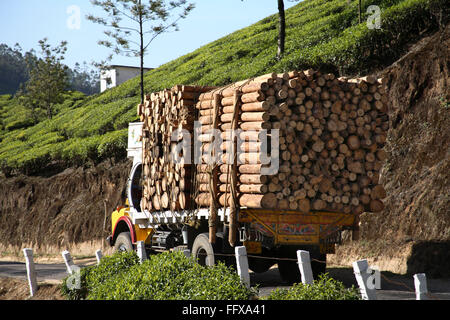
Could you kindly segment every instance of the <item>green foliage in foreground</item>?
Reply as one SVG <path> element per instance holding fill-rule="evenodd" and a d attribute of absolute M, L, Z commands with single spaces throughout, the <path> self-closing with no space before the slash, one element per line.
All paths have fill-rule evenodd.
<path fill-rule="evenodd" d="M 244 300 L 249 299 L 256 294 L 255 289 L 248 289 L 240 282 L 240 278 L 234 270 L 222 264 L 211 267 L 200 266 L 191 259 L 186 258 L 182 252 L 167 252 L 152 256 L 141 264 L 138 263 L 136 253 L 119 253 L 110 257 L 103 258 L 99 266 L 88 267 L 81 270 L 81 288 L 77 290 L 69 290 L 66 277 L 62 289 L 63 295 L 69 299 L 112 300 L 194 300 Z"/>
<path fill-rule="evenodd" d="M 447 20 L 449 15 L 447 0 L 362 0 L 363 23 L 358 23 L 357 1 L 337 0 L 305 0 L 286 11 L 286 46 L 285 55 L 280 61 L 276 60 L 277 16 L 272 15 L 246 28 L 237 31 L 146 73 L 145 78 L 145 91 L 149 93 L 178 84 L 221 85 L 270 72 L 281 72 L 289 70 L 313 68 L 345 74 L 364 74 L 387 66 L 404 54 L 408 44 L 417 40 L 425 33 L 437 30 L 439 13 Z M 100 161 L 106 158 L 123 158 L 126 153 L 127 127 L 129 122 L 137 121 L 136 106 L 139 101 L 139 79 L 135 78 L 101 94 L 87 97 L 68 98 L 64 103 L 55 106 L 57 113 L 52 119 L 44 120 L 34 125 L 17 99 L 9 97 L 0 98 L 0 170 L 6 173 L 24 172 L 30 174 L 42 172 L 48 166 L 57 163 L 62 167 Z M 369 15 L 366 11 L 369 5 L 378 5 L 381 10 L 381 29 L 368 29 L 366 22 Z"/>
<path fill-rule="evenodd" d="M 100 264 L 81 268 L 79 276 L 79 287 L 78 289 L 70 285 L 76 283 L 71 281 L 76 278 L 69 276 L 63 280 L 63 284 L 61 290 L 63 296 L 70 300 L 77 300 L 86 299 L 90 291 L 99 286 L 105 281 L 112 277 L 114 277 L 126 271 L 133 266 L 139 264 L 139 259 L 135 252 L 130 252 L 126 253 L 121 253 L 103 257 Z M 70 289 L 71 286 L 75 289 Z"/>
<path fill-rule="evenodd" d="M 82 268 L 80 272 L 80 287 L 76 289 L 69 289 L 72 277 L 64 279 L 62 287 L 62 293 L 68 300 L 79 300 L 83 299 L 94 300 L 247 300 L 255 298 L 258 293 L 256 288 L 247 288 L 241 282 L 239 277 L 234 268 L 226 266 L 222 263 L 209 267 L 199 265 L 191 258 L 187 258 L 182 252 L 166 252 L 152 256 L 141 264 L 135 252 L 117 253 L 108 257 L 104 257 L 99 265 Z M 340 282 L 331 278 L 327 274 L 323 274 L 311 285 L 295 284 L 289 289 L 275 289 L 268 296 L 261 298 L 267 300 L 360 300 L 359 290 L 354 287 L 347 288 Z"/>
<path fill-rule="evenodd" d="M 351 288 L 347 288 L 340 282 L 332 278 L 327 274 L 323 274 L 311 285 L 305 285 L 301 283 L 296 283 L 289 289 L 276 289 L 263 299 L 270 300 L 361 300 L 359 290 L 353 286 Z"/>

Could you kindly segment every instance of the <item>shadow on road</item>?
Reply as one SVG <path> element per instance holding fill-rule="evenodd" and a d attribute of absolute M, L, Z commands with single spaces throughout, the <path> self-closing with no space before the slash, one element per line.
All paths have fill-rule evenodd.
<path fill-rule="evenodd" d="M 413 275 L 403 275 L 382 271 L 380 274 L 380 283 L 381 289 L 376 291 L 379 299 L 396 299 L 400 300 L 409 299 L 415 299 L 415 293 Z M 254 273 L 250 273 L 252 286 L 258 285 L 262 296 L 277 288 L 291 288 L 288 284 L 284 283 L 279 274 L 277 266 L 275 266 L 266 272 L 258 274 Z M 450 279 L 427 279 L 428 289 L 431 293 L 440 293 L 433 296 L 438 299 L 450 299 Z M 326 268 L 326 272 L 333 278 L 341 282 L 347 287 L 353 286 L 358 287 L 352 268 L 332 268 Z"/>

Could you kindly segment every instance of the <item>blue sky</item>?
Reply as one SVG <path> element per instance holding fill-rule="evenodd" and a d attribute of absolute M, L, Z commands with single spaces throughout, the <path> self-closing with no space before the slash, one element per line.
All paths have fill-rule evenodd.
<path fill-rule="evenodd" d="M 107 38 L 103 34 L 104 27 L 92 23 L 85 18 L 86 14 L 100 15 L 102 11 L 92 5 L 89 0 L 0 0 L 0 43 L 5 43 L 11 47 L 18 42 L 24 50 L 36 49 L 39 40 L 45 37 L 49 39 L 50 44 L 55 45 L 64 40 L 68 41 L 68 50 L 65 63 L 71 67 L 76 63 L 99 61 L 107 57 L 110 51 L 98 45 L 96 41 Z M 272 14 L 277 13 L 277 0 L 190 0 L 195 3 L 196 7 L 187 18 L 179 23 L 180 31 L 160 35 L 150 46 L 150 50 L 145 60 L 145 67 L 156 67 L 190 52 L 208 43 L 237 30 L 252 24 Z M 129 58 L 116 55 L 113 60 L 113 64 L 133 65 L 137 66 L 140 62 L 135 58 Z M 286 9 L 298 3 L 285 0 Z M 81 18 L 77 24 L 77 9 Z"/>

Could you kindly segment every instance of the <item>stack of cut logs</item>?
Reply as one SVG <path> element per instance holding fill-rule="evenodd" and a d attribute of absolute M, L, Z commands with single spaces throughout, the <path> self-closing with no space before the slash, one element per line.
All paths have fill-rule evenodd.
<path fill-rule="evenodd" d="M 183 149 L 173 150 L 183 138 L 182 130 L 193 132 L 195 113 L 195 104 L 200 94 L 210 90 L 215 87 L 187 86 L 182 85 L 147 95 L 144 104 L 138 105 L 138 114 L 143 125 L 142 137 L 143 149 L 143 170 L 144 180 L 142 201 L 141 205 L 142 209 L 150 211 L 167 210 L 177 210 L 192 207 L 191 203 L 190 192 L 192 188 L 193 173 L 191 161 L 183 160 Z M 179 155 L 178 160 L 173 156 Z"/>
<path fill-rule="evenodd" d="M 270 74 L 240 82 L 200 94 L 196 105 L 201 133 L 199 137 L 202 147 L 204 163 L 196 166 L 196 184 L 195 201 L 199 207 L 210 207 L 214 201 L 218 207 L 235 205 L 243 207 L 292 210 L 306 212 L 313 210 L 326 210 L 350 213 L 379 212 L 384 208 L 382 200 L 386 195 L 384 188 L 378 182 L 380 169 L 386 156 L 383 147 L 388 129 L 386 96 L 383 87 L 378 79 L 371 77 L 354 79 L 336 78 L 334 74 L 327 74 L 309 70 L 277 74 Z M 279 129 L 279 171 L 272 175 L 263 175 L 261 169 L 265 167 L 260 151 L 267 147 L 270 153 L 270 143 L 265 144 L 260 133 L 266 128 L 270 141 L 271 129 Z M 209 129 L 219 129 L 223 140 L 220 150 L 209 151 L 215 138 Z M 247 141 L 238 144 L 227 130 L 241 128 L 240 136 Z M 221 152 L 222 163 L 215 166 L 207 163 L 208 155 L 216 156 Z M 230 151 L 237 150 L 242 153 L 233 158 Z"/>

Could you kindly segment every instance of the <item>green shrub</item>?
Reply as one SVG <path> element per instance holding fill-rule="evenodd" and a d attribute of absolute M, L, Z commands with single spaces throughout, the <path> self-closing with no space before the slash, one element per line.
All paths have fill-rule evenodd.
<path fill-rule="evenodd" d="M 133 266 L 126 271 L 109 278 L 101 284 L 90 291 L 87 298 L 95 300 L 168 300 L 172 299 L 181 300 L 195 299 L 199 300 L 228 299 L 248 299 L 255 294 L 254 289 L 247 289 L 241 282 L 236 272 L 222 264 L 211 267 L 204 267 L 185 257 L 183 253 L 179 252 L 170 253 L 165 252 L 160 254 L 152 256 L 141 264 Z"/>
<path fill-rule="evenodd" d="M 198 300 L 247 300 L 258 293 L 255 288 L 249 290 L 242 284 L 238 275 L 234 269 L 226 266 L 220 262 L 212 268 L 205 267 L 195 264 L 189 269 L 177 276 L 176 280 L 172 285 L 172 292 L 165 292 L 166 297 L 162 296 L 162 299 Z"/>
<path fill-rule="evenodd" d="M 133 266 L 139 264 L 139 259 L 135 251 L 131 252 L 122 252 L 116 253 L 109 257 L 105 257 L 101 259 L 101 263 L 92 270 L 87 277 L 88 287 L 92 289 L 98 286 L 102 285 L 103 282 L 116 275 L 122 272 L 126 271 Z"/>
<path fill-rule="evenodd" d="M 66 298 L 72 300 L 88 299 L 93 300 L 168 300 L 172 299 L 181 300 L 212 300 L 217 299 L 224 300 L 248 299 L 257 293 L 254 289 L 248 289 L 242 284 L 238 275 L 233 269 L 221 264 L 211 267 L 200 266 L 180 252 L 166 252 L 152 256 L 141 264 L 138 263 L 138 258 L 135 252 L 129 253 L 117 253 L 110 257 L 104 257 L 99 265 L 82 268 L 80 272 L 80 287 L 76 289 L 69 289 L 68 282 L 70 277 L 64 278 L 61 292 Z"/>
<path fill-rule="evenodd" d="M 25 128 L 33 125 L 33 120 L 30 118 L 21 120 L 23 119 L 9 122 L 5 127 L 6 130 L 11 131 L 17 129 Z"/>
<path fill-rule="evenodd" d="M 360 300 L 360 294 L 358 289 L 353 286 L 351 288 L 347 288 L 340 282 L 332 278 L 327 274 L 323 274 L 311 285 L 305 285 L 301 283 L 296 283 L 289 289 L 276 289 L 263 299 L 270 300 Z"/>
<path fill-rule="evenodd" d="M 125 129 L 109 132 L 101 137 L 100 141 L 97 147 L 97 153 L 100 158 L 123 158 L 126 154 L 126 150 L 128 142 L 127 137 L 128 132 L 128 128 Z"/>
<path fill-rule="evenodd" d="M 87 277 L 94 267 L 90 266 L 81 268 L 79 277 L 80 284 L 79 288 L 70 288 L 69 285 L 71 276 L 64 278 L 61 288 L 61 292 L 64 297 L 69 300 L 80 300 L 85 299 L 88 293 L 88 288 L 86 279 Z"/>
<path fill-rule="evenodd" d="M 100 264 L 82 268 L 80 272 L 80 287 L 76 289 L 68 289 L 68 277 L 64 279 L 61 291 L 66 298 L 72 300 L 88 299 L 93 300 L 247 300 L 257 296 L 257 288 L 247 288 L 242 284 L 238 275 L 233 268 L 220 263 L 212 267 L 201 266 L 180 252 L 166 252 L 152 256 L 141 264 L 135 252 L 117 253 L 109 257 L 104 257 Z M 356 287 L 347 288 L 340 282 L 330 278 L 328 274 L 324 274 L 311 285 L 295 284 L 291 289 L 277 289 L 262 299 L 271 300 L 360 300 L 360 294 Z"/>
<path fill-rule="evenodd" d="M 135 265 L 139 262 L 138 255 L 134 252 L 126 252 L 122 253 L 117 253 L 111 256 L 106 256 L 102 258 L 99 265 L 85 267 L 80 269 L 80 288 L 69 289 L 67 282 L 70 276 L 64 279 L 61 291 L 66 298 L 70 300 L 77 300 L 84 299 L 88 296 L 89 292 L 100 286 L 110 278 L 118 276 L 123 272 Z"/>

